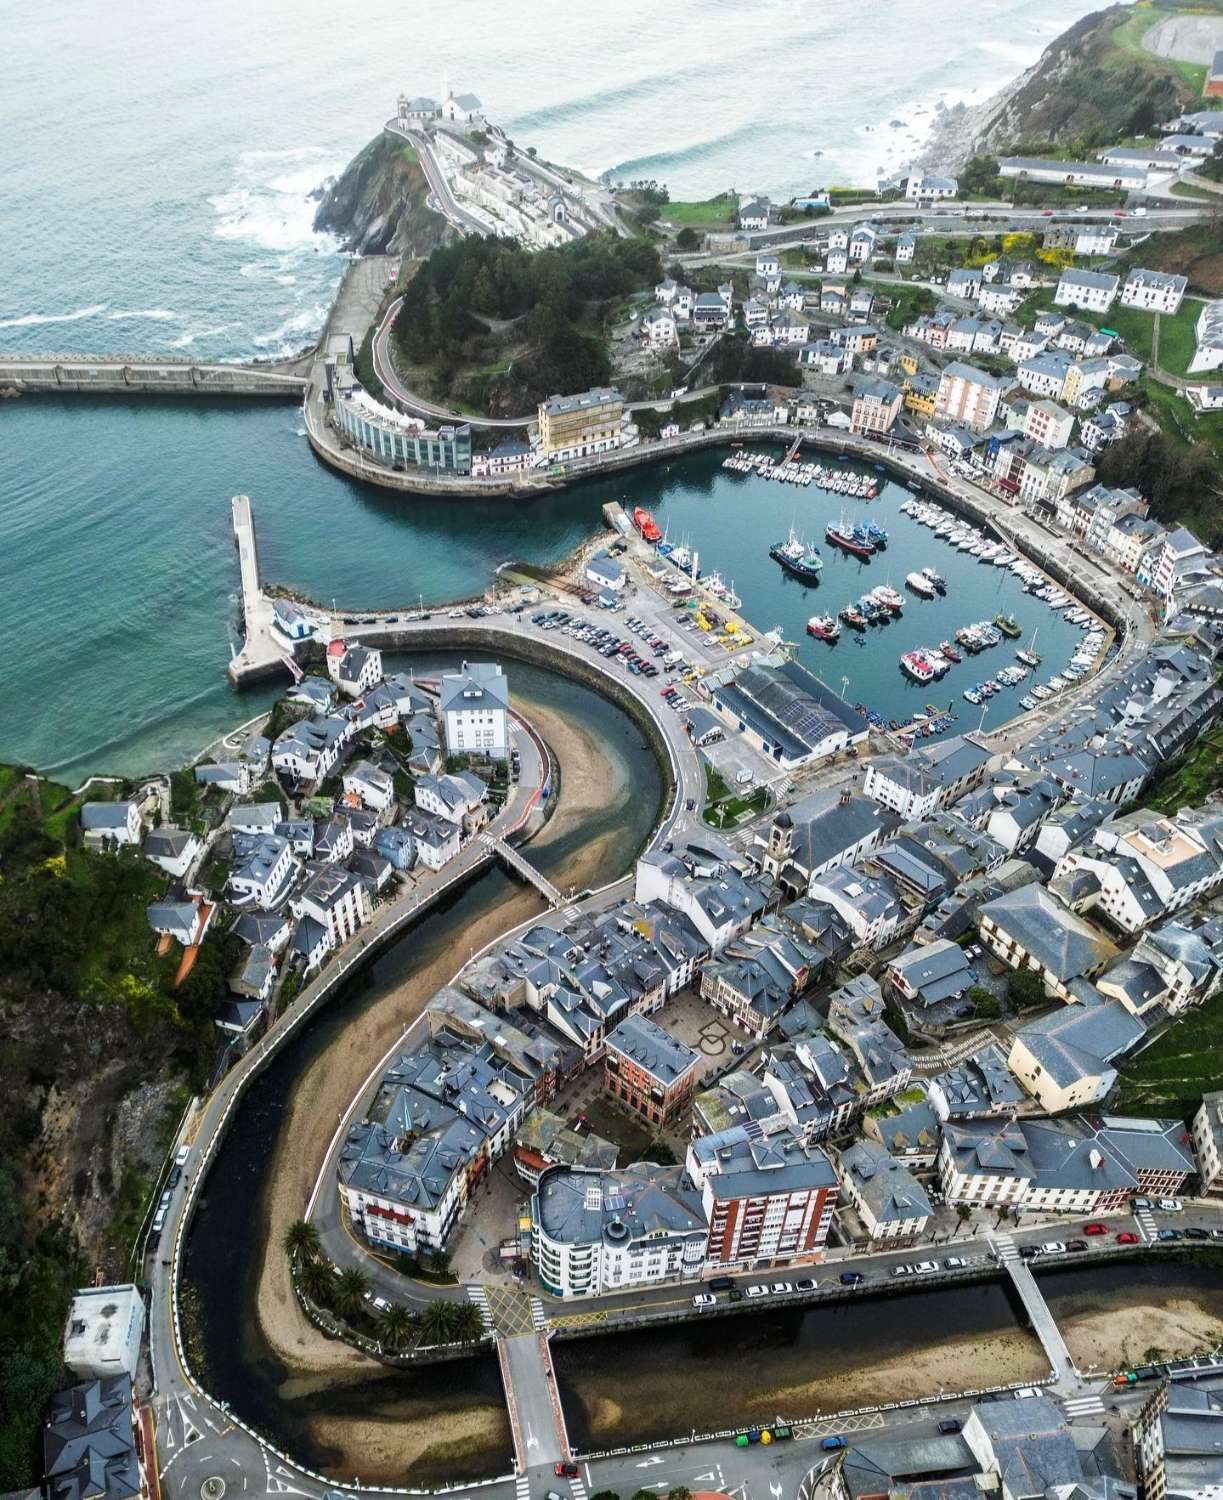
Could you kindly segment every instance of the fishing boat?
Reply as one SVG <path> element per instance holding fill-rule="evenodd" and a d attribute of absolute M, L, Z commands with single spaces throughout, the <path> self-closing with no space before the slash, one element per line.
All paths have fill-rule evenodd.
<path fill-rule="evenodd" d="M 962 696 L 970 703 L 977 706 L 983 702 L 983 696 L 981 692 L 978 688 L 965 689 Z"/>
<path fill-rule="evenodd" d="M 807 547 L 791 529 L 788 541 L 775 544 L 769 549 L 769 556 L 774 560 L 788 573 L 804 582 L 814 582 L 818 580 L 824 564 L 822 557 L 814 547 Z"/>
<path fill-rule="evenodd" d="M 994 625 L 1006 636 L 1011 639 L 1020 638 L 1022 631 L 1014 616 L 1000 613 L 994 617 Z"/>
<path fill-rule="evenodd" d="M 875 624 L 890 618 L 890 613 L 868 596 L 863 596 L 856 601 L 855 607 L 866 620 L 868 624 Z"/>
<path fill-rule="evenodd" d="M 962 659 L 961 653 L 947 641 L 942 641 L 939 646 L 939 653 L 952 663 L 959 663 Z"/>
<path fill-rule="evenodd" d="M 662 533 L 650 512 L 643 507 L 637 506 L 633 513 L 633 522 L 640 534 L 647 542 L 656 543 L 661 539 Z"/>
<path fill-rule="evenodd" d="M 905 578 L 906 586 L 922 597 L 928 599 L 934 598 L 936 591 L 934 584 L 923 572 L 911 572 Z"/>
<path fill-rule="evenodd" d="M 857 630 L 864 630 L 867 622 L 865 617 L 852 605 L 848 605 L 839 610 L 839 619 Z"/>
<path fill-rule="evenodd" d="M 1017 660 L 1032 668 L 1039 666 L 1041 662 L 1041 657 L 1037 654 L 1027 649 L 1021 649 L 1016 651 L 1016 656 Z"/>
<path fill-rule="evenodd" d="M 829 523 L 825 531 L 826 540 L 832 545 L 852 555 L 865 560 L 873 556 L 876 549 L 874 545 L 868 541 L 858 539 L 852 532 Z"/>
<path fill-rule="evenodd" d="M 832 615 L 816 615 L 809 618 L 807 625 L 807 633 L 815 638 L 834 643 L 840 636 L 840 626 Z"/>
<path fill-rule="evenodd" d="M 946 594 L 946 580 L 931 567 L 926 567 L 920 570 L 922 575 L 929 581 L 937 593 L 942 594 Z"/>
<path fill-rule="evenodd" d="M 903 597 L 898 591 L 885 584 L 879 586 L 872 590 L 869 596 L 894 615 L 902 615 L 904 602 Z"/>
<path fill-rule="evenodd" d="M 881 549 L 886 548 L 888 541 L 888 531 L 870 520 L 860 530 L 864 531 L 868 540 L 874 543 L 876 547 Z"/>
<path fill-rule="evenodd" d="M 900 657 L 900 665 L 903 671 L 914 680 L 923 684 L 932 681 L 938 675 L 936 667 L 925 651 L 919 649 L 903 653 Z"/>

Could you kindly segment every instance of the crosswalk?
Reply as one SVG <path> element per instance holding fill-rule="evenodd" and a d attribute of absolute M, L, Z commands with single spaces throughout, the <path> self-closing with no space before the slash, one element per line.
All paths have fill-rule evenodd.
<path fill-rule="evenodd" d="M 530 1500 L 530 1482 L 529 1477 L 525 1474 L 521 1474 L 517 1476 L 515 1483 L 515 1500 Z"/>
<path fill-rule="evenodd" d="M 1008 1234 L 990 1235 L 990 1242 L 994 1249 L 999 1265 L 1019 1258 L 1019 1252 L 1015 1244 L 1013 1236 Z"/>
<path fill-rule="evenodd" d="M 478 1284 L 467 1284 L 466 1291 L 469 1300 L 479 1309 L 486 1332 L 491 1333 L 496 1332 L 495 1323 L 489 1306 L 487 1294 L 483 1286 Z"/>
<path fill-rule="evenodd" d="M 1087 1393 L 1081 1396 L 1066 1398 L 1062 1403 L 1066 1416 L 1070 1419 L 1093 1416 L 1102 1416 L 1105 1412 L 1105 1406 L 1100 1396 L 1093 1393 Z"/>
<path fill-rule="evenodd" d="M 571 922 L 576 921 L 580 915 L 580 909 L 576 905 L 572 905 L 565 908 L 563 914 L 566 921 Z"/>
<path fill-rule="evenodd" d="M 581 1477 L 570 1478 L 569 1481 L 574 1500 L 588 1500 L 586 1487 Z"/>
<path fill-rule="evenodd" d="M 530 1298 L 533 1326 L 538 1331 L 546 1331 L 548 1327 L 548 1319 L 543 1305 L 537 1297 Z"/>
<path fill-rule="evenodd" d="M 1157 1238 L 1158 1232 L 1156 1223 L 1150 1209 L 1146 1208 L 1136 1208 L 1134 1212 L 1134 1217 L 1145 1240 L 1154 1242 Z"/>

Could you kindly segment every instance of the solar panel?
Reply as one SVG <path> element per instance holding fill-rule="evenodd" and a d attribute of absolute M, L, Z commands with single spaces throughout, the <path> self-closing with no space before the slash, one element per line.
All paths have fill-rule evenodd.
<path fill-rule="evenodd" d="M 605 1205 L 608 1210 L 614 1212 L 620 1212 L 626 1207 L 626 1201 L 622 1194 L 616 1193 L 608 1195 L 605 1201 Z"/>

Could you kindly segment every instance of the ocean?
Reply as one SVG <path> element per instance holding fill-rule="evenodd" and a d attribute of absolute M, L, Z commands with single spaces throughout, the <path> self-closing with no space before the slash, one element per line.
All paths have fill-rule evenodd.
<path fill-rule="evenodd" d="M 214 1 L 194 7 L 78 0 L 40 9 L 0 0 L 11 57 L 0 107 L 5 189 L 0 208 L 0 352 L 172 353 L 216 359 L 285 355 L 314 340 L 343 268 L 333 242 L 312 232 L 313 191 L 374 135 L 398 94 L 473 90 L 519 142 L 590 172 L 665 180 L 676 197 L 700 197 L 728 187 L 780 196 L 827 183 L 868 180 L 918 151 L 937 103 L 984 100 L 1091 6 L 1073 0 L 678 0 L 586 9 L 543 0 L 466 0 L 453 11 L 374 0 L 344 18 L 315 0 Z M 478 593 L 499 561 L 548 561 L 570 550 L 598 521 L 597 492 L 589 489 L 525 507 L 401 499 L 345 481 L 311 458 L 292 406 L 17 400 L 0 405 L 0 578 L 7 618 L 0 755 L 75 776 L 98 770 L 134 771 L 188 754 L 256 707 L 259 698 L 230 694 L 222 674 L 234 628 L 236 573 L 228 531 L 229 495 L 251 493 L 267 576 L 359 604 Z M 653 480 L 646 474 L 632 486 L 648 500 Z"/>

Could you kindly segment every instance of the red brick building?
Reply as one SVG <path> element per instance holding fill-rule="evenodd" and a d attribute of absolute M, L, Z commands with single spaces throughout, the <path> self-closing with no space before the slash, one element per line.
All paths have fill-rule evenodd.
<path fill-rule="evenodd" d="M 644 1016 L 636 1014 L 628 1017 L 606 1038 L 604 1086 L 610 1095 L 654 1126 L 663 1128 L 690 1106 L 695 1090 L 701 1056 Z"/>

